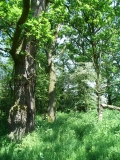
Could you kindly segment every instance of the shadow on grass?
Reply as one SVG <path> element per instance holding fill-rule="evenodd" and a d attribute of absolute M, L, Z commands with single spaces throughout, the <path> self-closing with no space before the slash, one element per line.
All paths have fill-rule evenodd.
<path fill-rule="evenodd" d="M 0 159 L 3 160 L 38 160 L 119 160 L 120 158 L 120 153 L 115 146 L 118 139 L 115 141 L 114 135 L 110 129 L 108 130 L 106 135 L 102 129 L 99 133 L 98 131 L 100 126 L 96 123 L 92 124 L 92 120 L 86 122 L 85 117 L 84 115 L 80 114 L 76 116 L 75 116 L 71 114 L 60 113 L 54 123 L 49 123 L 46 121 L 42 121 L 41 117 L 37 115 L 36 122 L 36 131 L 26 136 L 22 141 L 18 143 L 12 142 L 8 142 L 8 141 L 4 139 L 1 144 Z M 113 132 L 114 130 L 116 128 L 113 128 Z M 0 135 L 4 135 L 3 133 Z M 6 133 L 6 130 L 2 130 L 5 131 Z M 94 116 L 93 119 L 94 121 Z M 97 129 L 94 128 L 96 127 Z"/>
<path fill-rule="evenodd" d="M 94 126 L 90 124 L 85 124 L 83 125 L 84 124 L 77 126 L 78 127 L 74 126 L 76 127 L 73 126 L 76 134 L 77 139 L 81 141 L 83 140 L 84 136 L 86 136 L 92 133 L 89 132 L 91 132 Z"/>

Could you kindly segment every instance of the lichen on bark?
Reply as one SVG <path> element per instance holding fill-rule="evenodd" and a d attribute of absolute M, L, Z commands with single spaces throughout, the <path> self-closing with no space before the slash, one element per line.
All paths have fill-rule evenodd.
<path fill-rule="evenodd" d="M 15 105 L 11 107 L 11 110 L 10 108 L 9 114 L 8 121 L 11 132 L 8 136 L 11 140 L 21 140 L 21 139 L 25 133 L 26 132 L 26 128 L 27 120 L 26 122 L 27 118 L 27 106 L 23 105 L 18 105 L 20 104 L 15 103 Z"/>

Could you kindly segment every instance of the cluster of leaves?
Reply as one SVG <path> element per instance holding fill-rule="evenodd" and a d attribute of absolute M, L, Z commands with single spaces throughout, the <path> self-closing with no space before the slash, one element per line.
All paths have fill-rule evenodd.
<path fill-rule="evenodd" d="M 37 40 L 42 41 L 40 42 L 45 43 L 48 39 L 52 40 L 53 39 L 53 35 L 51 31 L 51 25 L 48 19 L 49 18 L 47 18 L 43 15 L 46 13 L 44 13 L 39 17 L 33 18 L 33 17 L 27 21 L 26 25 L 25 23 L 25 28 L 29 28 L 27 29 L 28 31 L 26 34 L 28 37 L 32 35 L 33 36 L 35 36 Z"/>
<path fill-rule="evenodd" d="M 17 22 L 21 14 L 22 10 L 22 2 L 21 0 L 17 0 L 13 1 L 14 0 L 6 1 L 2 0 L 0 4 L 0 24 L 1 32 L 0 30 L 1 37 L 1 41 L 0 45 L 4 45 L 5 47 L 3 48 L 10 48 L 11 43 L 12 41 L 13 35 L 16 25 Z M 4 50 L 7 52 L 9 52 L 9 50 Z"/>
<path fill-rule="evenodd" d="M 39 53 L 36 58 L 37 59 L 38 59 L 37 63 L 36 64 L 37 75 L 36 80 L 36 105 L 37 113 L 41 113 L 46 112 L 46 111 L 48 104 L 48 92 L 49 80 L 49 76 L 47 71 L 48 69 L 46 58 L 46 54 L 43 52 L 44 53 L 40 52 Z"/>

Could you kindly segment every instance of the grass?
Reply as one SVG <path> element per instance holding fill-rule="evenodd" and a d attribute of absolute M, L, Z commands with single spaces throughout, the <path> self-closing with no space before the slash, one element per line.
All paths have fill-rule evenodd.
<path fill-rule="evenodd" d="M 22 141 L 18 143 L 14 142 L 9 142 L 6 138 L 2 131 L 1 133 L 0 144 L 0 159 L 3 160 L 120 160 L 120 112 L 116 111 L 112 111 L 104 110 L 104 119 L 102 122 L 98 122 L 97 117 L 96 111 L 92 111 L 87 113 L 77 113 L 75 116 L 73 112 L 68 114 L 64 113 L 57 113 L 57 120 L 53 123 L 47 123 L 46 121 L 42 121 L 41 116 L 38 115 L 36 118 L 36 130 L 32 133 L 31 133 L 24 137 Z M 4 126 L 4 133 L 6 133 Z"/>

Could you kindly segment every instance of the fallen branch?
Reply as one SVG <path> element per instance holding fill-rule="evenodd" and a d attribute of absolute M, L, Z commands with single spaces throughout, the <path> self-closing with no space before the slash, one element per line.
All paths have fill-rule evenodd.
<path fill-rule="evenodd" d="M 102 104 L 100 105 L 104 108 L 108 108 L 110 109 L 119 110 L 120 112 L 120 107 L 114 106 L 112 105 Z"/>

